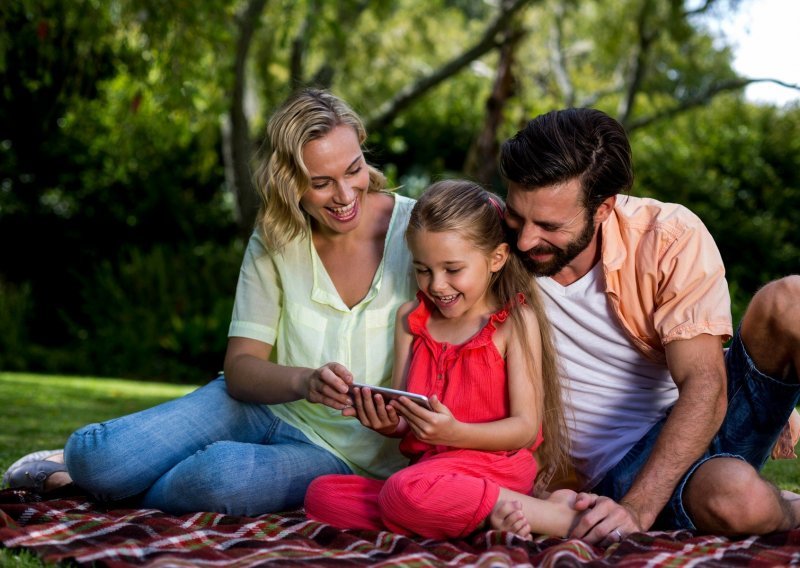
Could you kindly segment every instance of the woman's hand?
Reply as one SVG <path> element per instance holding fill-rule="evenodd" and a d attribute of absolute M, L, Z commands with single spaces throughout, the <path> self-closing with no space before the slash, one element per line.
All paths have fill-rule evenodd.
<path fill-rule="evenodd" d="M 338 363 L 332 362 L 312 371 L 306 383 L 306 393 L 305 398 L 310 402 L 323 404 L 337 410 L 341 410 L 348 406 L 352 406 L 353 402 L 348 394 L 350 385 L 353 381 L 353 377 L 347 368 Z"/>
<path fill-rule="evenodd" d="M 373 394 L 367 386 L 363 388 L 353 388 L 353 394 L 354 404 L 353 408 L 343 410 L 343 416 L 356 416 L 364 427 L 372 429 L 381 434 L 387 436 L 398 435 L 400 428 L 400 418 L 392 404 L 387 405 L 380 394 Z"/>
<path fill-rule="evenodd" d="M 463 423 L 456 420 L 448 408 L 434 395 L 428 398 L 431 404 L 432 412 L 426 409 L 407 398 L 403 397 L 391 402 L 389 406 L 394 406 L 399 414 L 404 417 L 415 436 L 421 441 L 434 445 L 445 445 L 457 447 L 463 447 L 459 441 L 461 436 Z"/>

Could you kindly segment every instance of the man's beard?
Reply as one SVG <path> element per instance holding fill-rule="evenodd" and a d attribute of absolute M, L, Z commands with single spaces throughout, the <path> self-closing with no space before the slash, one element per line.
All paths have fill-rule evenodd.
<path fill-rule="evenodd" d="M 568 243 L 563 249 L 550 245 L 541 245 L 526 251 L 520 251 L 515 248 L 517 254 L 528 271 L 535 276 L 551 277 L 557 274 L 577 256 L 589 246 L 595 234 L 595 226 L 593 216 L 589 216 L 586 220 L 583 230 L 576 238 Z M 552 258 L 545 262 L 534 261 L 529 254 L 553 254 Z"/>

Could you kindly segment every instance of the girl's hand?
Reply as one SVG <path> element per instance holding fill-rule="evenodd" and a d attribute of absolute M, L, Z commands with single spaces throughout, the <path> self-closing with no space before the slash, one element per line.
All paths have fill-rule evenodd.
<path fill-rule="evenodd" d="M 353 377 L 347 368 L 338 363 L 330 362 L 316 370 L 312 371 L 306 383 L 306 393 L 305 398 L 310 402 L 324 404 L 338 411 L 353 404 L 348 394 L 349 386 L 353 381 Z"/>
<path fill-rule="evenodd" d="M 455 419 L 447 407 L 434 396 L 428 398 L 434 411 L 429 411 L 404 396 L 391 402 L 389 406 L 395 406 L 400 415 L 404 417 L 412 431 L 419 440 L 434 445 L 444 445 L 460 447 L 458 442 L 462 423 Z"/>
<path fill-rule="evenodd" d="M 394 435 L 398 429 L 400 418 L 394 408 L 390 405 L 386 405 L 383 398 L 380 394 L 373 394 L 369 388 L 353 388 L 354 407 L 343 409 L 343 416 L 356 416 L 364 426 L 386 436 Z"/>

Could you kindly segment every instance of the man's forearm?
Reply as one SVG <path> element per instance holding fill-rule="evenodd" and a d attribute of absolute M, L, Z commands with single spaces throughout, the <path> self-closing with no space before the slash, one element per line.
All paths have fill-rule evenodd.
<path fill-rule="evenodd" d="M 724 417 L 726 409 L 726 397 L 723 383 L 712 376 L 704 381 L 697 377 L 687 381 L 681 390 L 679 398 L 666 421 L 649 457 L 628 492 L 619 502 L 634 512 L 643 529 L 647 530 L 654 522 L 660 511 L 669 500 L 675 488 L 684 474 L 703 453 L 716 433 Z"/>

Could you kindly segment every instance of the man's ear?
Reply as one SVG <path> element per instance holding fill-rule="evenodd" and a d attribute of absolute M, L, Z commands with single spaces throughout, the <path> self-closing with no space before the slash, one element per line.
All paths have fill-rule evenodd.
<path fill-rule="evenodd" d="M 510 247 L 508 243 L 502 243 L 490 254 L 490 271 L 494 273 L 498 271 L 503 267 L 507 260 L 510 252 Z"/>
<path fill-rule="evenodd" d="M 595 224 L 599 225 L 607 219 L 610 215 L 614 208 L 616 200 L 616 195 L 612 195 L 604 200 L 599 206 L 596 211 L 594 215 Z"/>

